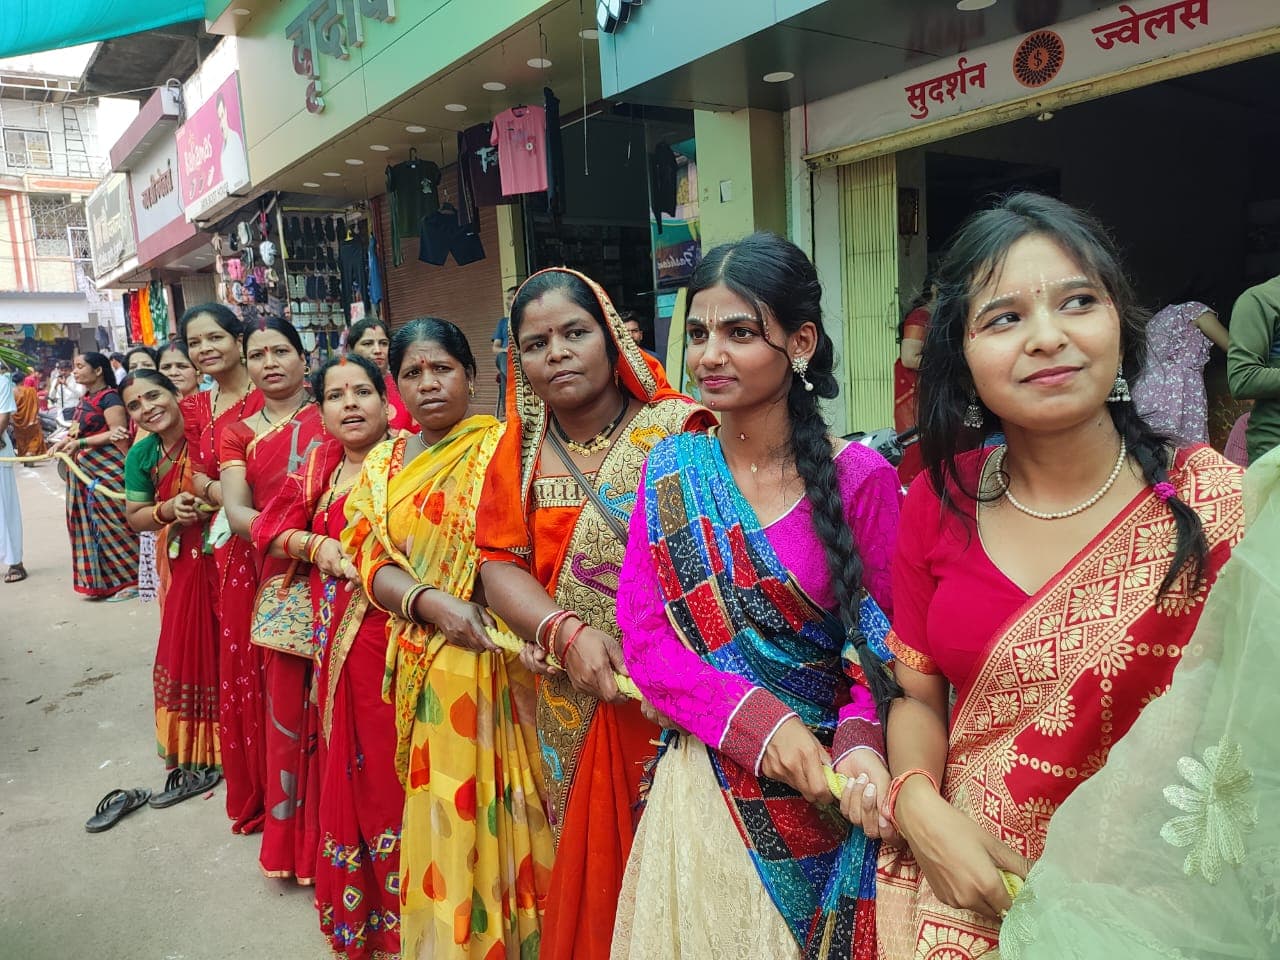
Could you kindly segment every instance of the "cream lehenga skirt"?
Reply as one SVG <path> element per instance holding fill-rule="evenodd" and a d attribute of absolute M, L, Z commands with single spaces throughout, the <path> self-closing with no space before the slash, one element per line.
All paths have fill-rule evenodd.
<path fill-rule="evenodd" d="M 757 873 L 720 790 L 705 745 L 686 735 L 670 746 L 659 762 L 627 864 L 615 924 L 610 960 L 739 960 L 743 958 L 797 960 L 801 951 Z"/>

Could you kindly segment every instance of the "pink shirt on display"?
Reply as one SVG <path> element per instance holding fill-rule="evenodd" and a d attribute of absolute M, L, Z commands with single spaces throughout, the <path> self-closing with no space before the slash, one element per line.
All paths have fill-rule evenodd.
<path fill-rule="evenodd" d="M 536 106 L 520 106 L 503 111 L 493 121 L 491 145 L 497 147 L 502 191 L 505 196 L 546 191 L 548 187 L 546 153 L 546 125 L 544 108 Z"/>

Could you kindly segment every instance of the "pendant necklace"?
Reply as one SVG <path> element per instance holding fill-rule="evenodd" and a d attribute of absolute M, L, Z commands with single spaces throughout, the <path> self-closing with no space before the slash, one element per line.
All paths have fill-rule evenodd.
<path fill-rule="evenodd" d="M 581 443 L 570 438 L 565 432 L 553 414 L 551 416 L 551 422 L 557 434 L 571 452 L 582 457 L 589 457 L 607 448 L 614 433 L 624 418 L 629 408 L 628 399 L 624 395 L 621 409 L 615 418 L 605 428 L 590 439 Z"/>

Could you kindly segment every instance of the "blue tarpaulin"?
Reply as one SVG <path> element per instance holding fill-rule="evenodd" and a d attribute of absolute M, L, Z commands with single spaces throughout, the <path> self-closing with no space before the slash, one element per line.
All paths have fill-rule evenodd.
<path fill-rule="evenodd" d="M 0 57 L 9 57 L 109 39 L 195 19 L 203 19 L 206 14 L 205 0 L 0 0 Z"/>

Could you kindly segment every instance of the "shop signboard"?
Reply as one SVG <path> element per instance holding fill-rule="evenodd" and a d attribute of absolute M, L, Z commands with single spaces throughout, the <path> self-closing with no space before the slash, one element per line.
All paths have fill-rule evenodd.
<path fill-rule="evenodd" d="M 136 230 L 138 261 L 145 265 L 193 236 L 195 231 L 184 215 L 178 185 L 179 162 L 176 141 L 171 135 L 161 138 L 134 163 L 130 176 L 130 189 L 134 222 Z"/>
<path fill-rule="evenodd" d="M 308 79 L 304 100 L 308 112 L 321 113 L 325 106 L 321 84 L 320 56 L 324 55 L 339 60 L 348 60 L 351 48 L 363 47 L 365 42 L 365 18 L 386 23 L 394 22 L 396 15 L 395 0 L 344 0 L 310 0 L 286 27 L 284 37 L 292 43 L 291 60 L 294 72 Z"/>
<path fill-rule="evenodd" d="M 178 178 L 182 206 L 187 219 L 196 220 L 230 195 L 238 193 L 249 185 L 248 159 L 243 137 L 242 111 L 237 72 L 233 73 L 217 87 L 209 98 L 188 113 L 188 120 L 177 130 Z"/>
<path fill-rule="evenodd" d="M 701 259 L 701 248 L 696 161 L 691 158 L 677 166 L 675 175 L 676 201 L 674 216 L 662 215 L 661 231 L 651 212 L 650 222 L 654 265 L 658 287 L 667 287 L 679 285 L 690 277 Z M 692 152 L 692 140 L 675 146 L 682 156 L 689 156 L 684 151 Z"/>
<path fill-rule="evenodd" d="M 133 227 L 130 216 L 128 177 L 121 173 L 113 173 L 96 188 L 85 204 L 90 237 L 91 256 L 94 278 L 100 278 L 113 270 L 135 253 L 136 247 Z"/>
<path fill-rule="evenodd" d="M 820 132 L 810 142 L 810 153 L 861 143 L 971 111 L 1021 99 L 1034 94 L 1120 72 L 1139 65 L 1280 25 L 1280 4 L 1235 2 L 1228 0 L 1132 1 L 983 46 L 808 105 L 808 130 Z"/>

